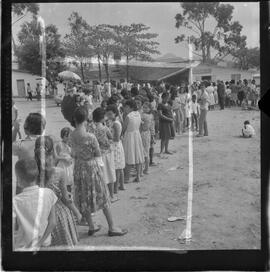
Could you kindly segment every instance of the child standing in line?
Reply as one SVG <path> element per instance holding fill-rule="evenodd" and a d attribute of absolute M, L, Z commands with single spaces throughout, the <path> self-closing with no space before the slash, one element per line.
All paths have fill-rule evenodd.
<path fill-rule="evenodd" d="M 140 128 L 142 141 L 144 150 L 145 166 L 143 172 L 145 175 L 149 174 L 149 155 L 151 139 L 151 134 L 153 134 L 153 123 L 152 116 L 150 113 L 151 110 L 149 102 L 145 102 L 143 105 L 142 109 L 143 111 L 141 116 L 142 120 L 141 126 Z"/>
<path fill-rule="evenodd" d="M 37 184 L 37 179 L 39 172 L 35 159 L 23 159 L 16 162 L 15 169 L 18 180 L 18 184 L 22 189 L 21 193 L 13 197 L 13 223 L 14 247 L 16 249 L 22 248 L 26 249 L 50 246 L 51 242 L 51 234 L 56 225 L 55 205 L 57 201 L 57 197 L 53 191 L 47 188 L 40 188 Z M 36 225 L 35 223 L 39 208 L 41 208 L 40 213 L 40 220 Z M 16 219 L 18 223 L 18 235 L 14 235 Z M 40 195 L 43 195 L 43 205 L 40 205 Z M 37 229 L 36 236 L 34 234 Z"/>
<path fill-rule="evenodd" d="M 58 198 L 58 200 L 55 205 L 56 219 L 56 226 L 53 230 L 52 235 L 52 246 L 67 246 L 72 247 L 77 244 L 78 240 L 78 234 L 76 226 L 76 222 L 74 216 L 75 215 L 79 223 L 83 217 L 75 206 L 74 202 L 69 198 L 66 185 L 65 174 L 62 168 L 55 167 L 55 162 L 54 155 L 55 157 L 54 144 L 52 138 L 48 136 L 41 136 L 36 139 L 35 146 L 35 157 L 39 170 L 39 176 L 38 178 L 39 186 L 51 189 L 55 193 Z"/>
<path fill-rule="evenodd" d="M 122 127 L 121 122 L 118 120 L 119 112 L 117 108 L 117 105 L 109 105 L 106 110 L 106 114 L 109 120 L 113 121 L 112 125 L 111 129 L 112 129 L 113 142 L 112 146 L 114 154 L 115 171 L 116 175 L 116 181 L 114 184 L 114 193 L 116 194 L 118 193 L 118 189 L 121 190 L 125 190 L 124 187 L 124 178 L 125 158 L 124 151 L 121 139 Z"/>
<path fill-rule="evenodd" d="M 192 95 L 191 108 L 192 127 L 192 131 L 194 131 L 194 127 L 197 132 L 198 130 L 198 125 L 199 109 L 199 103 L 198 105 L 196 95 Z"/>
<path fill-rule="evenodd" d="M 59 167 L 63 169 L 65 174 L 66 183 L 67 187 L 67 191 L 69 192 L 71 197 L 73 197 L 74 193 L 74 188 L 73 171 L 74 163 L 73 165 L 73 160 L 71 156 L 71 148 L 69 144 L 69 138 L 72 131 L 70 128 L 66 127 L 62 129 L 60 134 L 62 141 L 56 144 L 55 149 L 56 153 L 57 167 Z"/>
<path fill-rule="evenodd" d="M 131 167 L 135 165 L 136 171 L 136 178 L 133 182 L 140 182 L 141 167 L 144 162 L 143 146 L 141 137 L 140 133 L 141 117 L 139 111 L 138 113 L 136 102 L 133 100 L 129 100 L 125 102 L 124 109 L 126 116 L 124 120 L 123 131 L 124 138 L 123 139 L 123 144 L 125 156 L 126 165 L 125 172 L 125 182 L 128 183 L 130 172 Z"/>
<path fill-rule="evenodd" d="M 250 138 L 254 136 L 255 136 L 255 131 L 253 127 L 251 126 L 249 121 L 248 120 L 244 122 L 244 128 L 242 128 L 242 137 L 246 138 Z"/>
<path fill-rule="evenodd" d="M 14 100 L 12 98 L 12 126 L 13 128 L 15 123 L 18 119 L 18 109 L 15 104 Z M 18 129 L 18 133 L 19 139 L 23 139 L 22 138 L 20 131 Z"/>
<path fill-rule="evenodd" d="M 109 191 L 111 198 L 111 202 L 115 202 L 119 199 L 114 196 L 114 184 L 116 181 L 115 167 L 114 160 L 114 153 L 112 147 L 112 141 L 113 137 L 111 133 L 109 128 L 103 124 L 105 121 L 105 113 L 104 109 L 100 108 L 98 108 L 93 111 L 93 121 L 95 122 L 95 126 L 93 131 L 91 132 L 95 134 L 95 135 L 98 141 L 100 148 L 100 149 L 102 156 L 102 160 L 104 164 L 103 169 L 103 171 L 105 182 L 108 186 Z"/>

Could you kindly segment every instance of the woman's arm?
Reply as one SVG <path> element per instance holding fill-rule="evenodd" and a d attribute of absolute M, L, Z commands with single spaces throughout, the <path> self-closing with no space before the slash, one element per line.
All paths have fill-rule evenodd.
<path fill-rule="evenodd" d="M 107 126 L 107 129 L 106 134 L 109 140 L 112 140 L 113 138 L 112 134 L 109 128 Z"/>
<path fill-rule="evenodd" d="M 12 142 L 15 142 L 17 137 L 17 134 L 19 134 L 20 126 L 20 124 L 17 119 L 14 123 L 14 126 L 12 132 Z"/>
<path fill-rule="evenodd" d="M 124 118 L 123 127 L 122 134 L 124 135 L 127 129 L 129 118 L 127 115 L 125 119 Z"/>
<path fill-rule="evenodd" d="M 171 121 L 172 123 L 173 119 L 171 118 L 169 118 L 162 114 L 162 110 L 157 111 L 159 112 L 159 114 L 160 118 L 167 121 Z"/>
<path fill-rule="evenodd" d="M 114 123 L 112 128 L 113 128 L 114 131 L 113 136 L 113 141 L 115 142 L 119 142 L 120 140 L 121 132 L 120 125 L 119 125 L 116 123 Z"/>

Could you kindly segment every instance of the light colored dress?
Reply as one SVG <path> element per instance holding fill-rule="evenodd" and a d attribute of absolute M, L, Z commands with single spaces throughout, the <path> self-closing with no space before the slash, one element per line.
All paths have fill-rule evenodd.
<path fill-rule="evenodd" d="M 74 137 L 71 133 L 71 140 L 72 152 L 75 160 L 74 165 L 74 175 L 75 197 L 75 203 L 77 207 L 82 214 L 87 211 L 94 213 L 99 210 L 104 208 L 110 204 L 109 196 L 105 182 L 102 168 L 97 160 L 100 155 L 100 150 L 98 142 L 95 135 L 89 133 L 87 136 Z"/>
<path fill-rule="evenodd" d="M 131 165 L 139 164 L 144 162 L 144 158 L 143 145 L 141 136 L 140 132 L 141 118 L 140 113 L 137 111 L 133 111 L 128 114 L 126 118 L 128 118 L 127 121 L 128 122 L 126 131 L 125 132 L 123 140 L 123 144 L 126 164 Z"/>
<path fill-rule="evenodd" d="M 90 127 L 90 132 L 94 134 L 96 137 L 98 141 L 102 157 L 102 160 L 104 164 L 102 168 L 103 169 L 104 179 L 106 184 L 113 183 L 116 181 L 115 167 L 114 160 L 114 153 L 112 148 L 112 144 L 107 135 L 110 131 L 108 127 L 103 125 L 101 126 L 97 126 L 93 123 L 91 129 Z"/>
<path fill-rule="evenodd" d="M 66 181 L 66 185 L 74 186 L 73 171 L 74 165 L 73 163 L 69 163 L 63 160 L 61 160 L 57 163 L 57 167 L 61 168 L 64 170 Z M 59 154 L 57 155 L 62 156 L 67 158 L 71 158 L 71 147 L 61 141 L 57 144 L 60 150 Z"/>
<path fill-rule="evenodd" d="M 215 101 L 214 92 L 215 91 L 213 86 L 208 86 L 206 89 L 207 92 L 209 97 L 209 105 L 211 106 L 215 105 Z"/>
<path fill-rule="evenodd" d="M 113 142 L 112 147 L 114 154 L 114 160 L 115 168 L 116 170 L 120 169 L 124 169 L 125 167 L 125 156 L 123 147 L 122 142 L 120 139 L 118 142 Z M 118 125 L 120 128 L 120 136 L 122 131 L 122 126 L 120 122 L 121 121 L 116 120 L 114 123 Z"/>
<path fill-rule="evenodd" d="M 151 114 L 142 113 L 141 118 L 142 118 L 141 131 L 141 135 L 144 151 L 144 157 L 149 158 L 149 152 L 151 140 L 151 132 L 153 133 L 154 126 L 152 116 Z"/>

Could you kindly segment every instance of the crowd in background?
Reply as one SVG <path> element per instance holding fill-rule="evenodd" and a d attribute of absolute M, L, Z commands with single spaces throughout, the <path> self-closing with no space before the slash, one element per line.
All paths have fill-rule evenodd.
<path fill-rule="evenodd" d="M 55 136 L 44 135 L 46 121 L 40 113 L 30 113 L 24 123 L 25 139 L 20 139 L 20 123 L 16 120 L 17 112 L 13 106 L 13 155 L 18 158 L 15 168 L 13 209 L 15 228 L 18 232 L 17 247 L 24 248 L 51 246 L 74 246 L 79 240 L 77 224 L 87 225 L 90 237 L 102 227 L 94 222 L 93 215 L 101 209 L 107 219 L 109 236 L 121 236 L 127 234 L 127 230 L 117 227 L 114 221 L 110 206 L 116 201 L 120 200 L 119 191 L 126 190 L 131 177 L 134 177 L 133 182 L 147 182 L 147 175 L 151 174 L 150 168 L 157 165 L 154 161 L 154 150 L 156 142 L 160 140 L 159 156 L 164 153 L 170 155 L 174 153 L 169 147 L 170 141 L 189 130 L 197 133 L 197 137 L 208 137 L 207 112 L 218 109 L 222 110 L 226 107 L 241 107 L 245 109 L 256 109 L 259 96 L 259 91 L 254 81 L 232 82 L 195 82 L 190 86 L 183 84 L 179 86 L 163 83 L 152 85 L 148 83 L 108 83 L 91 85 L 90 82 L 82 83 L 67 82 L 64 87 L 64 96 L 61 107 L 61 112 L 70 125 L 59 130 L 60 141 L 55 141 Z M 245 132 L 251 129 L 249 122 L 245 122 Z M 40 195 L 44 196 L 40 203 Z"/>

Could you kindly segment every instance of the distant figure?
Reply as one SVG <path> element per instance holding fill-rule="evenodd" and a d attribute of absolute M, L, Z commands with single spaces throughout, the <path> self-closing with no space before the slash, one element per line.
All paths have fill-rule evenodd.
<path fill-rule="evenodd" d="M 27 83 L 27 95 L 28 93 L 27 101 L 31 100 L 32 102 L 32 90 L 30 84 L 31 83 Z"/>
<path fill-rule="evenodd" d="M 244 128 L 242 128 L 242 137 L 246 138 L 250 138 L 254 136 L 255 136 L 255 131 L 253 127 L 251 126 L 249 121 L 248 120 L 244 122 Z"/>
<path fill-rule="evenodd" d="M 37 100 L 40 101 L 41 99 L 41 87 L 39 83 L 37 83 L 36 90 L 37 96 Z"/>
<path fill-rule="evenodd" d="M 220 107 L 220 110 L 224 110 L 225 94 L 225 86 L 223 82 L 222 81 L 218 81 L 217 87 L 218 99 Z"/>

